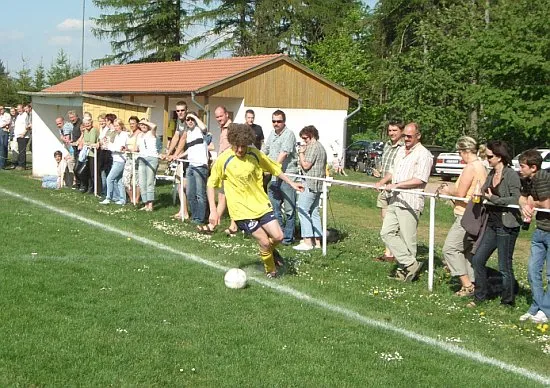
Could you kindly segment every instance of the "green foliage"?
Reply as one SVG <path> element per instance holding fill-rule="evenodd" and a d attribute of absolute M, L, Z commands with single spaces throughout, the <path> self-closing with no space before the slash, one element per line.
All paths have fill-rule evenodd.
<path fill-rule="evenodd" d="M 77 65 L 73 65 L 70 61 L 69 56 L 65 53 L 63 49 L 60 49 L 56 58 L 47 72 L 47 83 L 50 85 L 55 85 L 62 82 L 75 77 L 81 74 L 81 68 Z"/>
<path fill-rule="evenodd" d="M 34 89 L 38 91 L 40 91 L 47 87 L 46 80 L 46 71 L 42 63 L 42 61 L 37 67 L 35 70 L 34 75 Z"/>
<path fill-rule="evenodd" d="M 96 26 L 92 30 L 93 34 L 98 38 L 110 40 L 113 52 L 103 58 L 92 61 L 93 65 L 101 65 L 115 63 L 168 61 L 178 61 L 189 46 L 184 43 L 183 34 L 183 20 L 187 13 L 183 8 L 180 0 L 162 1 L 137 0 L 133 1 L 121 0 L 93 0 L 94 4 L 101 9 L 108 9 L 114 12 L 102 14 L 97 18 L 93 18 Z"/>

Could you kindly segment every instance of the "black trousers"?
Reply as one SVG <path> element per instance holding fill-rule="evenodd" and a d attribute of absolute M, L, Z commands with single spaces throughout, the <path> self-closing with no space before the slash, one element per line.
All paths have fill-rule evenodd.
<path fill-rule="evenodd" d="M 19 155 L 18 153 L 17 166 L 21 167 L 25 168 L 26 166 L 26 151 L 29 140 L 29 138 L 17 138 L 18 149 Z"/>

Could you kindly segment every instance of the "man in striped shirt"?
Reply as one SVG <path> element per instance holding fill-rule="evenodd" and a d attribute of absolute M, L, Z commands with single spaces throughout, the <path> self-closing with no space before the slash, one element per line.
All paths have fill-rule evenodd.
<path fill-rule="evenodd" d="M 417 123 L 411 122 L 405 126 L 403 133 L 404 147 L 400 147 L 396 154 L 394 164 L 390 171 L 391 177 L 391 183 L 386 185 L 386 191 L 391 192 L 389 203 L 383 223 L 380 234 L 385 244 L 394 255 L 398 265 L 395 273 L 390 276 L 394 279 L 407 282 L 416 279 L 422 267 L 422 263 L 416 260 L 417 246 L 417 229 L 419 217 L 424 205 L 424 196 L 413 193 L 416 191 L 423 191 L 428 181 L 433 163 L 433 156 L 420 142 L 421 134 Z M 408 191 L 392 191 L 395 189 L 405 189 Z"/>
<path fill-rule="evenodd" d="M 380 171 L 382 178 L 374 185 L 379 188 L 383 186 L 390 182 L 391 182 L 391 170 L 393 166 L 396 154 L 404 145 L 402 138 L 402 136 L 404 125 L 403 121 L 389 121 L 387 132 L 389 139 L 385 144 L 382 156 L 381 171 Z M 388 198 L 389 194 L 384 190 L 380 190 L 377 200 L 377 207 L 381 209 L 381 217 L 384 219 L 388 205 Z M 394 262 L 395 260 L 394 256 L 387 246 L 385 248 L 384 254 L 374 259 L 376 261 L 385 262 L 383 261 Z"/>

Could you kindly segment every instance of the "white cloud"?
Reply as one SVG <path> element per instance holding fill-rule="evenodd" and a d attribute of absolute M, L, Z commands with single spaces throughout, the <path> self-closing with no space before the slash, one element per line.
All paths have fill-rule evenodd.
<path fill-rule="evenodd" d="M 62 31 L 68 31 L 81 30 L 82 28 L 82 20 L 79 19 L 67 18 L 60 23 L 56 26 L 57 30 Z M 92 25 L 93 27 L 93 22 L 90 20 L 86 20 L 85 23 L 85 27 L 89 29 Z"/>
<path fill-rule="evenodd" d="M 53 36 L 49 38 L 48 43 L 48 44 L 53 45 L 60 45 L 65 46 L 69 45 L 73 42 L 73 38 L 70 36 Z"/>
<path fill-rule="evenodd" d="M 25 36 L 24 32 L 12 30 L 10 31 L 0 31 L 0 40 L 7 41 L 14 41 L 23 40 Z"/>

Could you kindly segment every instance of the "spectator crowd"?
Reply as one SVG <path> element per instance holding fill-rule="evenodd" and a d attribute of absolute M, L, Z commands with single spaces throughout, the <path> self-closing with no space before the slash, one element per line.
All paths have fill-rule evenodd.
<path fill-rule="evenodd" d="M 130 202 L 144 211 L 154 211 L 156 176 L 160 161 L 176 164 L 174 176 L 181 208 L 173 217 L 194 224 L 198 232 L 209 234 L 214 232 L 227 209 L 231 223 L 224 233 L 234 237 L 239 229 L 255 238 L 267 277 L 275 278 L 283 261 L 276 248 L 278 244 L 289 245 L 299 252 L 321 248 L 322 228 L 319 210 L 324 179 L 327 175 L 327 153 L 320 142 L 318 129 L 310 124 L 299 131 L 299 141 L 286 124 L 286 113 L 278 109 L 272 113 L 272 129 L 266 139 L 261 127 L 255 123 L 254 111 L 247 109 L 244 124 L 233 123 L 226 108 L 220 105 L 213 111 L 221 134 L 216 145 L 206 125 L 195 112 L 190 112 L 184 100 L 176 103 L 173 135 L 164 151 L 158 146 L 155 123 L 132 115 L 126 123 L 111 112 L 94 118 L 86 112 L 81 119 L 74 110 L 54 120 L 59 132 L 60 148 L 53 156 L 57 164 L 57 175 L 43 181 L 45 187 L 58 188 L 67 187 L 101 197 L 99 204 L 123 206 Z M 492 140 L 483 146 L 471 137 L 463 136 L 456 141 L 456 148 L 465 166 L 455 184 L 443 184 L 437 190 L 438 194 L 467 199 L 453 201 L 454 222 L 447 234 L 443 249 L 443 261 L 451 276 L 457 277 L 461 286 L 455 296 L 470 298 L 467 307 L 476 307 L 492 296 L 487 265 L 489 257 L 496 251 L 500 281 L 497 292 L 504 307 L 514 306 L 518 287 L 513 268 L 513 255 L 520 228 L 528 228 L 534 217 L 535 223 L 527 275 L 533 293 L 530 309 L 519 318 L 544 324 L 550 315 L 550 294 L 543 275 L 550 282 L 550 212 L 534 212 L 535 208 L 550 209 L 550 173 L 541 170 L 542 156 L 535 150 L 524 151 L 519 157 L 519 174 L 510 167 L 512 157 L 508 144 L 501 140 Z M 418 123 L 391 121 L 387 127 L 388 140 L 384 148 L 380 167 L 381 179 L 374 185 L 378 190 L 377 207 L 381 209 L 382 223 L 380 234 L 386 248 L 375 261 L 395 263 L 389 278 L 404 282 L 415 281 L 421 273 L 423 262 L 417 259 L 417 232 L 419 220 L 424 209 L 424 194 L 432 168 L 433 156 L 422 144 L 422 134 Z M 8 112 L 0 105 L 0 168 L 24 170 L 32 131 L 32 105 L 19 105 Z M 335 158 L 333 168 L 336 173 L 342 173 L 341 159 Z M 296 241 L 296 218 L 300 225 L 300 240 Z M 217 148 L 217 158 L 211 157 Z"/>

